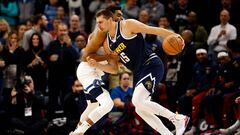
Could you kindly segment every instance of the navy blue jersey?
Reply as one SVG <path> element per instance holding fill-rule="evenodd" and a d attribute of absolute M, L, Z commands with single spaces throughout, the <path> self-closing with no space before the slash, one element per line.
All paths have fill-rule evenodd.
<path fill-rule="evenodd" d="M 120 56 L 121 62 L 122 63 L 129 69 L 133 72 L 134 78 L 134 86 L 136 86 L 140 84 L 143 84 L 146 89 L 151 92 L 153 92 L 155 88 L 156 85 L 160 82 L 163 77 L 164 71 L 164 67 L 162 62 L 160 58 L 154 53 L 152 51 L 151 47 L 146 44 L 142 34 L 139 33 L 134 36 L 130 38 L 128 38 L 124 37 L 121 33 L 120 26 L 120 21 L 119 23 L 118 21 L 116 30 L 117 29 L 115 37 L 112 41 L 109 34 L 108 37 L 108 44 L 109 48 Z"/>
<path fill-rule="evenodd" d="M 128 38 L 124 37 L 121 33 L 120 26 L 120 21 L 119 23 L 118 21 L 116 30 L 117 28 L 116 34 L 114 39 L 111 39 L 109 33 L 108 36 L 108 45 L 111 50 L 117 53 L 120 57 L 121 61 L 126 67 L 134 72 L 137 72 L 143 64 L 145 62 L 151 57 L 152 53 L 152 51 L 150 47 L 145 45 L 145 41 L 141 33 L 139 33 L 130 38 Z"/>

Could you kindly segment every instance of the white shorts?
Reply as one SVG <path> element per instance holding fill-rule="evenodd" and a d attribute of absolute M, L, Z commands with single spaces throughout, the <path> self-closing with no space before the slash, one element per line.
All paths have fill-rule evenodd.
<path fill-rule="evenodd" d="M 82 83 L 83 87 L 86 91 L 84 91 L 88 93 L 90 91 L 87 88 L 93 84 L 95 80 L 102 80 L 101 77 L 102 76 L 104 75 L 104 72 L 98 69 L 94 68 L 90 66 L 89 66 L 87 62 L 81 62 L 78 67 L 77 70 L 77 76 L 78 80 Z"/>

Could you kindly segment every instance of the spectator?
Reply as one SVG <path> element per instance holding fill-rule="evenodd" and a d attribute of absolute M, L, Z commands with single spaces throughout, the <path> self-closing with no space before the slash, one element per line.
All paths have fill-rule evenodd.
<path fill-rule="evenodd" d="M 69 34 L 68 32 L 69 36 L 74 43 L 75 41 L 75 40 L 78 35 L 83 35 L 86 39 L 88 36 L 86 32 L 81 30 L 80 27 L 81 23 L 80 25 L 80 20 L 79 16 L 75 15 L 73 15 L 70 17 L 70 21 L 69 24 L 70 22 Z"/>
<path fill-rule="evenodd" d="M 25 24 L 22 24 L 18 25 L 18 36 L 19 40 L 18 38 L 19 44 L 19 46 L 22 47 L 23 45 L 23 38 L 24 34 L 27 30 L 27 28 Z"/>
<path fill-rule="evenodd" d="M 24 55 L 24 50 L 20 47 L 19 46 L 18 41 L 17 32 L 10 32 L 8 36 L 8 43 L 6 47 L 4 47 L 4 48 L 0 54 L 2 58 L 2 63 L 4 66 L 3 68 L 2 66 L 3 72 L 3 96 L 5 99 L 3 100 L 8 101 L 10 98 L 10 94 L 12 89 L 15 85 L 16 83 L 16 79 L 20 77 L 22 75 L 23 71 L 24 63 L 23 65 Z"/>
<path fill-rule="evenodd" d="M 175 4 L 174 4 L 172 9 L 169 11 L 170 21 L 172 25 L 175 32 L 179 32 L 179 27 L 181 26 L 185 26 L 187 23 L 187 15 L 188 15 L 190 11 L 189 0 L 177 0 Z"/>
<path fill-rule="evenodd" d="M 229 51 L 231 52 L 233 60 L 232 62 L 234 66 L 238 69 L 238 73 L 239 71 L 240 59 L 239 55 L 240 57 L 240 49 L 239 44 L 240 46 L 240 40 L 238 39 L 236 40 L 232 40 L 228 41 L 227 46 Z M 231 134 L 236 131 L 236 130 L 239 126 L 240 124 L 239 120 L 240 116 L 239 107 L 239 103 L 237 99 L 240 99 L 238 98 L 236 99 L 238 106 L 238 107 L 235 108 L 239 110 L 237 111 L 236 112 L 236 117 L 237 121 L 233 125 L 229 127 L 224 129 L 220 129 L 220 132 L 225 135 L 225 134 L 228 135 L 226 134 Z M 234 101 L 235 97 L 239 96 L 240 92 L 239 93 L 239 88 L 237 92 L 238 93 L 233 94 L 232 97 L 228 98 L 231 100 L 229 100 L 231 105 L 230 106 L 234 105 Z M 236 83 L 237 84 L 239 84 L 239 78 Z M 223 114 L 224 116 L 226 112 Z M 228 116 L 230 115 L 225 115 L 227 116 Z M 237 76 L 239 76 L 238 74 Z"/>
<path fill-rule="evenodd" d="M 113 109 L 112 110 L 109 115 L 109 116 L 112 120 L 114 123 L 122 114 L 124 109 L 127 105 L 128 103 L 131 99 L 133 92 L 133 88 L 130 87 L 130 74 L 127 72 L 122 72 L 124 73 L 120 73 L 119 78 L 119 86 L 116 87 L 111 90 L 111 98 L 113 99 L 114 105 Z"/>
<path fill-rule="evenodd" d="M 84 92 L 83 91 L 83 87 L 81 83 L 76 79 L 73 83 L 72 86 L 71 91 L 64 97 L 64 101 L 63 103 L 64 113 L 66 114 L 67 120 L 67 126 L 69 129 L 67 133 L 75 129 L 75 128 L 79 121 L 80 116 L 86 108 L 87 104 Z"/>
<path fill-rule="evenodd" d="M 12 116 L 11 121 L 11 126 L 16 130 L 21 130 L 23 135 L 34 135 L 32 134 L 39 135 L 46 135 L 46 131 L 45 128 L 47 128 L 48 122 L 42 115 L 43 107 L 44 105 L 41 97 L 35 95 L 34 86 L 32 78 L 29 76 L 24 76 L 23 78 L 19 79 L 19 80 L 16 86 L 16 89 L 13 89 L 12 95 L 11 108 L 9 112 Z"/>
<path fill-rule="evenodd" d="M 150 17 L 148 11 L 145 9 L 142 10 L 141 9 L 138 17 L 138 20 L 143 23 L 149 25 L 153 25 L 150 21 Z M 146 35 L 145 32 L 144 34 L 143 32 L 142 34 L 145 39 Z"/>
<path fill-rule="evenodd" d="M 83 5 L 82 0 L 69 0 L 68 4 L 69 6 L 69 14 L 70 16 L 74 15 L 78 15 L 80 19 L 80 26 L 81 30 L 85 30 L 84 28 L 86 20 L 85 22 L 85 10 Z"/>
<path fill-rule="evenodd" d="M 76 75 L 75 71 L 77 60 L 79 59 L 78 55 L 76 51 L 72 46 L 71 40 L 69 36 L 68 35 L 68 28 L 66 24 L 59 24 L 58 27 L 58 38 L 50 43 L 46 49 L 47 53 L 48 76 L 49 99 L 49 112 L 50 118 L 54 112 L 57 108 L 62 106 L 63 99 L 64 97 L 67 93 L 70 88 L 71 90 L 71 85 L 73 81 L 73 77 Z"/>
<path fill-rule="evenodd" d="M 53 18 L 56 16 L 58 0 L 49 0 L 49 4 L 47 4 L 45 5 L 44 14 L 47 18 L 48 21 L 51 22 L 52 22 Z M 52 28 L 51 23 L 49 23 L 48 28 L 48 30 Z"/>
<path fill-rule="evenodd" d="M 220 129 L 219 132 L 223 135 L 225 135 L 232 134 L 237 131 L 234 135 L 239 135 L 240 133 L 240 131 L 238 131 L 237 130 L 239 130 L 240 126 L 240 107 L 239 109 L 240 105 L 240 96 L 239 96 L 235 99 L 235 103 L 238 105 L 237 110 L 237 119 L 235 123 L 229 127 L 225 129 Z"/>
<path fill-rule="evenodd" d="M 17 0 L 0 0 L 0 10 L 1 16 L 0 14 L 0 19 L 5 19 L 9 24 L 9 25 L 13 27 L 16 26 L 17 22 L 16 18 L 18 15 L 18 11 L 19 11 L 17 3 Z"/>
<path fill-rule="evenodd" d="M 177 59 L 175 63 L 175 70 L 177 70 L 177 73 L 175 73 L 177 77 L 176 78 L 177 81 L 175 85 L 169 88 L 169 86 L 167 91 L 170 104 L 175 111 L 176 107 L 176 102 L 178 98 L 184 94 L 188 86 L 191 81 L 192 77 L 194 73 L 193 68 L 197 60 L 196 59 L 196 50 L 194 42 L 192 41 L 193 35 L 191 31 L 189 30 L 184 30 L 181 34 L 182 38 L 183 37 L 185 44 L 185 46 L 183 50 L 176 58 Z"/>
<path fill-rule="evenodd" d="M 0 44 L 3 46 L 7 45 L 7 41 L 9 33 L 10 33 L 11 29 L 8 23 L 5 19 L 0 19 Z"/>
<path fill-rule="evenodd" d="M 82 52 L 85 47 L 87 43 L 86 38 L 84 36 L 80 35 L 79 34 L 76 38 L 75 43 L 76 46 L 75 46 L 79 56 L 79 61 L 80 61 L 82 54 Z"/>
<path fill-rule="evenodd" d="M 94 16 L 96 13 L 99 9 L 103 9 L 109 7 L 109 6 L 113 6 L 116 4 L 111 0 L 94 0 L 92 1 L 91 2 L 88 8 L 89 8 L 89 12 L 93 15 L 92 17 L 91 24 L 92 24 L 91 28 L 92 32 L 95 28 L 95 22 L 96 24 Z"/>
<path fill-rule="evenodd" d="M 52 40 L 52 36 L 49 33 L 44 30 L 46 28 L 47 24 L 46 25 L 47 21 L 47 20 L 45 16 L 41 14 L 37 14 L 39 15 L 35 15 L 33 19 L 33 27 L 29 30 L 25 32 L 23 39 L 23 46 L 22 46 L 25 51 L 27 51 L 29 49 L 30 37 L 31 37 L 33 33 L 38 32 L 41 36 L 43 40 L 44 38 L 43 42 L 44 48 L 45 50 L 47 46 Z"/>
<path fill-rule="evenodd" d="M 69 23 L 69 17 L 65 10 L 66 9 L 62 6 L 58 6 L 56 16 L 58 18 L 60 18 L 63 23 L 68 25 Z"/>
<path fill-rule="evenodd" d="M 193 34 L 191 30 L 184 30 L 181 34 L 182 38 L 183 37 L 185 44 L 185 46 L 181 54 L 178 55 L 177 58 L 179 68 L 177 74 L 177 81 L 176 85 L 174 89 L 177 90 L 173 93 L 176 93 L 176 98 L 177 98 L 183 94 L 184 94 L 191 80 L 194 73 L 193 69 L 194 65 L 195 64 L 197 60 L 196 59 L 196 50 L 197 50 L 193 41 Z"/>
<path fill-rule="evenodd" d="M 184 26 L 180 26 L 179 29 L 179 33 L 182 33 L 183 30 L 191 30 L 193 34 L 193 35 L 192 39 L 194 43 L 196 48 L 206 48 L 207 44 L 207 42 L 208 34 L 204 26 L 202 26 L 198 24 L 197 15 L 194 11 L 190 11 L 187 17 L 187 24 Z"/>
<path fill-rule="evenodd" d="M 59 17 L 54 17 L 52 21 L 53 29 L 50 31 L 49 32 L 52 36 L 54 40 L 57 38 L 57 32 L 58 30 L 57 29 L 59 24 L 63 22 L 62 21 Z"/>
<path fill-rule="evenodd" d="M 221 51 L 226 51 L 227 46 L 227 42 L 228 40 L 232 40 L 237 38 L 237 32 L 235 26 L 229 24 L 230 16 L 229 12 L 226 10 L 222 10 L 220 13 L 220 24 L 215 26 L 212 28 L 209 36 L 207 42 L 209 46 L 209 53 L 210 57 L 213 61 L 217 59 L 217 53 Z"/>
<path fill-rule="evenodd" d="M 26 31 L 30 30 L 33 26 L 33 15 L 31 18 L 26 21 L 26 26 L 27 30 Z"/>
<path fill-rule="evenodd" d="M 193 69 L 193 73 L 192 78 L 189 84 L 188 85 L 186 92 L 179 98 L 177 102 L 178 104 L 178 112 L 191 116 L 192 112 L 198 109 L 200 109 L 199 106 L 200 105 L 198 102 L 201 101 L 201 96 L 203 92 L 211 87 L 213 79 L 215 76 L 215 66 L 208 58 L 206 49 L 202 49 L 202 48 L 196 50 L 196 55 L 197 61 L 194 66 Z M 195 107 L 197 107 L 192 110 L 193 106 Z M 193 120 L 193 125 L 195 124 Z M 195 103 L 195 101 L 199 101 L 197 102 Z"/>
<path fill-rule="evenodd" d="M 30 44 L 29 42 L 30 47 L 28 51 L 25 52 L 24 63 L 25 61 L 25 70 L 26 74 L 31 76 L 32 77 L 34 81 L 35 91 L 42 94 L 45 94 L 47 86 L 47 75 L 46 52 L 43 48 L 43 41 L 41 37 L 38 33 L 33 33 L 30 39 Z"/>
<path fill-rule="evenodd" d="M 33 17 L 35 10 L 35 0 L 19 0 L 18 2 L 19 10 L 20 14 L 19 12 L 19 23 L 23 23 L 27 21 L 27 20 L 31 18 L 32 15 Z"/>
<path fill-rule="evenodd" d="M 167 17 L 169 16 L 163 15 L 161 16 L 160 17 L 158 22 L 158 26 L 162 28 L 168 29 L 169 30 L 174 31 L 171 27 L 169 18 Z"/>
<path fill-rule="evenodd" d="M 237 79 L 239 74 L 237 70 L 231 61 L 231 59 L 228 53 L 226 52 L 219 52 L 217 56 L 219 65 L 218 64 L 216 79 L 215 83 L 212 87 L 206 94 L 207 95 L 203 100 L 203 106 L 205 107 L 205 111 L 207 115 L 205 115 L 205 118 L 208 124 L 211 125 L 211 128 L 218 128 L 228 124 L 230 121 L 232 114 L 230 117 L 231 111 L 229 111 L 229 106 L 231 109 L 231 105 L 229 105 L 230 101 L 231 100 L 228 100 L 234 92 L 235 93 L 238 88 L 236 83 L 236 79 Z M 224 112 L 228 112 L 229 113 L 225 115 L 227 116 L 223 116 Z M 226 118 L 228 120 L 223 120 Z"/>
<path fill-rule="evenodd" d="M 138 14 L 140 10 L 139 6 L 138 8 L 136 1 L 137 2 L 136 0 L 126 0 L 126 4 L 122 7 L 123 17 L 126 19 L 136 19 L 138 18 Z"/>
<path fill-rule="evenodd" d="M 146 9 L 148 11 L 150 19 L 149 17 L 149 20 L 150 22 L 156 26 L 157 26 L 159 18 L 161 17 L 159 16 L 165 15 L 165 8 L 163 4 L 156 0 L 148 0 L 148 2 L 147 3 L 142 5 L 141 7 L 141 11 L 142 9 Z"/>

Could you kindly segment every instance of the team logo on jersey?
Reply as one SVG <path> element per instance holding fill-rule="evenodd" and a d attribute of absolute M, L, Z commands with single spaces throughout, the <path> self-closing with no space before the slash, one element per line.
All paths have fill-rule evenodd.
<path fill-rule="evenodd" d="M 149 90 L 152 89 L 153 85 L 152 81 L 146 81 L 144 84 L 144 86 L 147 87 L 145 88 Z"/>

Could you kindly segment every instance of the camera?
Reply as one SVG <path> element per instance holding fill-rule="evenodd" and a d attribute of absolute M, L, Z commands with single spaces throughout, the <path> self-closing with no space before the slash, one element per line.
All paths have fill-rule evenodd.
<path fill-rule="evenodd" d="M 24 78 L 23 85 L 29 85 L 32 81 L 31 77 L 29 76 L 30 77 L 25 76 Z"/>
<path fill-rule="evenodd" d="M 25 85 L 28 85 L 33 82 L 32 77 L 30 76 L 25 75 L 25 76 L 19 78 L 15 87 L 16 87 L 17 90 L 23 90 L 25 87 Z"/>

